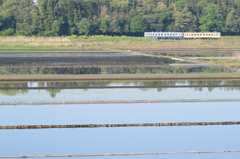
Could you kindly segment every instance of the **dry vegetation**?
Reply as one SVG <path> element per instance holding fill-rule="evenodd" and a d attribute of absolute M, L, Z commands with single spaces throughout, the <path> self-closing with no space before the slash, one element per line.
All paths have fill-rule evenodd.
<path fill-rule="evenodd" d="M 237 36 L 233 37 L 223 37 L 220 39 L 181 39 L 177 40 L 171 39 L 163 39 L 159 40 L 155 39 L 140 37 L 128 37 L 124 36 L 120 37 L 102 36 L 94 36 L 88 37 L 84 36 L 80 37 L 34 37 L 15 36 L 11 37 L 0 37 L 0 48 L 5 49 L 24 48 L 28 47 L 33 48 L 43 48 L 66 49 L 72 49 L 83 48 L 88 49 L 92 48 L 96 49 L 97 48 L 104 49 L 108 48 L 109 49 L 144 50 L 175 49 L 231 49 L 235 49 L 239 50 L 240 37 Z"/>

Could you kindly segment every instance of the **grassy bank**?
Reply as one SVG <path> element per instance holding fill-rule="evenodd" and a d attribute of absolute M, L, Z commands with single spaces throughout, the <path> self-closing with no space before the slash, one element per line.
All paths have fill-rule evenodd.
<path fill-rule="evenodd" d="M 239 49 L 240 51 L 239 41 L 240 43 L 240 36 L 226 36 L 219 39 L 181 39 L 177 40 L 173 39 L 161 39 L 138 37 L 117 36 L 111 37 L 113 36 L 92 36 L 88 37 L 84 36 L 54 37 L 32 37 L 16 36 L 11 37 L 0 37 L 0 49 L 117 49 L 132 50 L 137 49 L 135 50 L 148 49 L 148 50 L 155 49 L 177 49 L 181 48 L 186 49 L 203 49 L 210 48 L 208 49 L 214 48 Z"/>
<path fill-rule="evenodd" d="M 240 60 L 221 60 L 223 61 L 219 60 L 217 61 L 215 61 L 213 62 L 220 65 L 231 66 L 240 68 Z"/>
<path fill-rule="evenodd" d="M 227 74 L 178 74 L 170 74 L 172 75 L 164 74 L 160 74 L 156 75 L 152 74 L 148 74 L 138 75 L 134 74 L 126 75 L 39 75 L 33 76 L 29 75 L 13 76 L 0 76 L 0 82 L 9 81 L 53 81 L 51 80 L 57 81 L 61 81 L 80 80 L 78 81 L 85 80 L 156 80 L 166 80 L 164 79 L 173 80 L 196 79 L 240 79 L 240 74 L 234 74 L 231 73 Z"/>

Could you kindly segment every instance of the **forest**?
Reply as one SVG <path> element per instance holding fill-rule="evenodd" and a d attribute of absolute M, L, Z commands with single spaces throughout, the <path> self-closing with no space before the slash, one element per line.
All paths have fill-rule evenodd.
<path fill-rule="evenodd" d="M 32 0 L 0 0 L 0 36 L 7 36 L 19 35 L 28 36 L 56 36 L 87 35 L 100 35 L 119 36 L 123 35 L 130 36 L 143 36 L 143 31 L 165 31 L 194 32 L 192 31 L 202 32 L 215 31 L 220 32 L 224 35 L 240 35 L 240 0 L 38 0 L 36 5 Z"/>

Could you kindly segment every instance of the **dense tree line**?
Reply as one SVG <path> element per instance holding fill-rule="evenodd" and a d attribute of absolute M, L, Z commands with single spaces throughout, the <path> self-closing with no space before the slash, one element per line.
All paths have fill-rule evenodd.
<path fill-rule="evenodd" d="M 144 31 L 180 31 L 184 32 L 193 31 L 219 31 L 226 35 L 233 35 L 240 34 L 240 0 L 38 0 L 38 4 L 36 5 L 30 0 L 0 0 L 0 34 L 4 36 L 19 35 L 57 36 L 68 35 L 125 35 L 142 36 Z"/>

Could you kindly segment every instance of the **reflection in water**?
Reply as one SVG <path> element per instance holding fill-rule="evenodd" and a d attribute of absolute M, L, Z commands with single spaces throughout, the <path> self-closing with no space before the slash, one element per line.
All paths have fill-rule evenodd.
<path fill-rule="evenodd" d="M 24 94 L 28 93 L 28 90 L 27 89 L 23 90 L 4 90 L 0 89 L 0 94 L 2 94 L 12 96 L 19 94 Z M 15 87 L 28 87 L 28 84 L 26 83 L 0 83 L 0 87 L 6 87 L 4 88 Z"/>
<path fill-rule="evenodd" d="M 151 90 L 155 89 L 158 92 L 167 92 L 168 89 L 170 90 L 174 89 L 174 88 L 164 88 L 162 87 L 171 86 L 189 86 L 191 87 L 185 89 L 190 89 L 194 91 L 202 91 L 204 90 L 209 92 L 209 93 L 216 89 L 218 90 L 219 89 L 223 91 L 240 90 L 240 87 L 233 87 L 233 85 L 240 85 L 240 80 L 215 80 L 209 81 L 205 80 L 173 81 L 172 80 L 168 81 L 161 80 L 159 81 L 115 81 L 83 82 L 39 82 L 17 83 L 0 83 L 0 87 L 5 88 L 9 88 L 6 90 L 4 90 L 0 88 L 0 94 L 11 96 L 12 96 L 29 93 L 33 92 L 34 91 L 26 88 L 30 88 L 32 87 L 36 88 L 40 93 L 40 89 L 38 90 L 37 87 L 41 87 L 42 88 L 46 87 L 45 91 L 53 98 L 63 90 L 64 90 L 69 87 L 82 87 L 85 89 L 79 89 L 85 91 L 89 91 L 92 86 L 93 88 L 100 87 L 112 87 L 114 86 L 119 87 L 124 86 L 155 87 L 157 88 L 137 88 L 138 92 L 141 91 L 145 92 Z M 220 87 L 222 88 L 215 87 L 211 87 L 213 86 L 217 86 L 218 85 L 226 86 L 230 85 L 232 86 L 227 87 Z M 18 88 L 25 88 L 23 89 L 10 89 L 15 87 Z M 176 92 L 179 88 L 175 88 Z M 199 87 L 193 87 L 195 86 L 201 86 Z M 56 89 L 52 88 L 56 87 Z M 136 88 L 131 88 L 134 89 Z"/>
<path fill-rule="evenodd" d="M 154 67 L 148 66 L 150 67 L 81 67 L 61 68 L 62 67 L 56 68 L 40 67 L 10 68 L 4 67 L 0 68 L 0 75 L 34 75 L 39 74 L 43 75 L 50 74 L 176 74 L 197 73 L 230 73 L 235 72 L 235 71 L 229 68 L 221 67 Z"/>
<path fill-rule="evenodd" d="M 239 99 L 239 87 L 228 87 L 220 88 L 209 87 L 187 88 L 162 88 L 159 86 L 177 86 L 194 85 L 201 86 L 224 85 L 240 85 L 240 80 L 231 81 L 231 80 L 195 81 L 132 81 L 68 82 L 54 82 L 0 83 L 0 87 L 7 88 L 11 88 L 46 87 L 42 90 L 17 89 L 4 90 L 0 88 L 0 103 L 27 102 L 31 103 L 29 107 L 1 107 L 2 118 L 1 123 L 6 125 L 12 120 L 14 125 L 18 123 L 25 125 L 31 123 L 34 125 L 38 124 L 45 124 L 49 122 L 55 122 L 55 124 L 92 123 L 100 122 L 105 123 L 114 123 L 119 120 L 125 120 L 119 123 L 128 123 L 135 119 L 137 123 L 142 121 L 165 122 L 176 120 L 181 122 L 192 121 L 226 121 L 234 119 L 238 119 L 238 103 L 215 104 L 210 103 L 198 104 L 194 103 L 188 104 L 175 103 L 175 107 L 165 104 L 157 104 L 152 108 L 153 104 L 148 104 L 117 105 L 87 106 L 83 106 L 76 105 L 76 108 L 62 105 L 48 106 L 39 105 L 41 106 L 31 107 L 36 102 L 52 102 L 56 101 L 64 103 L 64 101 L 92 101 L 96 101 L 153 100 L 159 100 L 218 99 Z M 239 146 L 237 127 L 231 126 L 226 128 L 222 127 L 200 127 L 158 128 L 148 128 L 107 129 L 83 129 L 80 131 L 76 129 L 39 131 L 1 131 L 2 135 L 7 137 L 2 138 L 2 148 L 3 155 L 55 154 L 75 154 L 79 153 L 79 147 L 81 147 L 81 153 L 85 154 L 98 153 L 116 153 L 123 152 L 127 153 L 136 152 L 158 152 L 160 147 L 162 152 L 201 150 L 232 150 Z M 26 56 L 23 58 L 22 52 L 19 57 L 0 57 L 0 64 L 12 66 L 12 68 L 0 67 L 0 75 L 72 74 L 147 74 L 214 73 L 226 73 L 235 72 L 227 68 L 213 67 L 187 67 L 182 65 L 178 67 L 159 67 L 165 65 L 183 63 L 170 60 L 160 60 L 155 58 L 141 57 L 124 57 L 122 61 L 118 60 L 121 56 L 106 59 L 106 54 L 92 60 L 87 56 L 80 57 L 75 55 L 71 57 L 66 55 L 54 56 L 48 55 L 42 58 L 42 52 L 35 56 Z M 205 57 L 232 56 L 236 56 L 231 52 L 227 53 L 216 52 L 209 54 L 203 52 L 197 53 L 171 53 L 162 53 L 164 55 L 181 57 L 188 56 Z M 58 87 L 96 87 L 98 86 L 155 86 L 159 88 L 103 89 L 64 89 L 64 91 Z M 222 155 L 211 157 L 212 158 L 218 158 L 223 156 Z M 51 87 L 56 87 L 56 89 L 47 89 Z M 56 145 L 60 140 L 62 144 Z M 231 107 L 235 104 L 237 107 Z M 141 158 L 141 155 L 135 158 Z M 53 57 L 59 58 L 54 60 Z M 43 147 L 43 140 L 45 144 Z"/>

